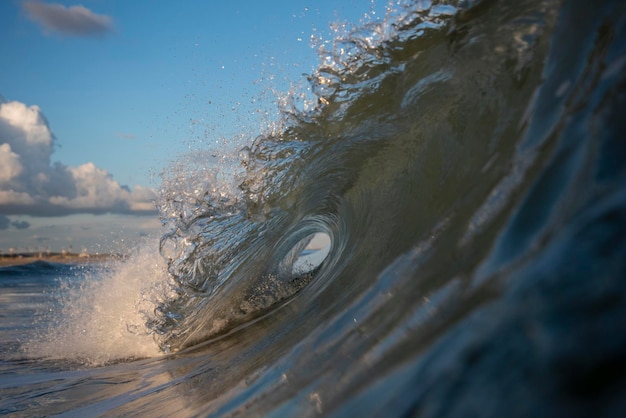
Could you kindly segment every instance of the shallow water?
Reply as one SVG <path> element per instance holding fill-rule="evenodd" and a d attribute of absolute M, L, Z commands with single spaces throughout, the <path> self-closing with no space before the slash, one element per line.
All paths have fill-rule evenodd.
<path fill-rule="evenodd" d="M 0 412 L 14 415 L 269 416 L 620 416 L 626 396 L 626 306 L 626 191 L 625 187 L 626 7 L 623 2 L 541 1 L 502 2 L 487 1 L 417 2 L 394 7 L 385 19 L 354 28 L 321 53 L 321 65 L 310 78 L 315 101 L 286 108 L 280 126 L 263 134 L 241 152 L 241 170 L 210 162 L 201 170 L 182 160 L 163 180 L 159 201 L 165 232 L 159 243 L 149 242 L 124 264 L 86 268 L 38 265 L 20 277 L 11 269 L 0 269 L 0 352 Z"/>

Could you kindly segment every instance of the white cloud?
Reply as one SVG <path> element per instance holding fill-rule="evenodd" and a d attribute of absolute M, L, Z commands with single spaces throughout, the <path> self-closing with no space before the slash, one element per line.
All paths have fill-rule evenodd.
<path fill-rule="evenodd" d="M 0 116 L 10 125 L 22 131 L 24 142 L 29 145 L 35 145 L 52 148 L 53 138 L 47 123 L 38 106 L 32 106 L 28 107 L 24 104 L 19 102 L 14 101 L 12 102 L 6 102 L 0 109 Z"/>
<path fill-rule="evenodd" d="M 22 192 L 16 192 L 12 190 L 0 190 L 0 212 L 3 212 L 2 207 L 3 205 L 20 206 L 28 206 L 32 205 L 37 202 L 26 193 Z"/>
<path fill-rule="evenodd" d="M 73 213 L 155 213 L 154 202 L 155 194 L 152 189 L 139 186 L 131 188 L 122 185 L 114 179 L 110 173 L 90 162 L 74 167 L 69 167 L 57 162 L 51 164 L 51 160 L 55 139 L 45 118 L 38 106 L 28 106 L 17 101 L 7 102 L 0 99 L 0 213 L 9 214 L 26 214 L 43 216 L 62 215 Z"/>
<path fill-rule="evenodd" d="M 23 170 L 23 168 L 18 155 L 12 151 L 11 146 L 7 143 L 3 143 L 5 144 L 0 144 L 0 185 L 10 183 L 12 179 L 18 176 Z"/>
<path fill-rule="evenodd" d="M 97 14 L 83 6 L 76 6 L 66 7 L 60 4 L 50 3 L 50 4 L 38 1 L 27 1 L 23 3 L 23 7 L 30 19 L 37 23 L 47 32 L 49 31 L 74 36 L 101 36 L 113 30 L 113 21 L 109 16 Z"/>

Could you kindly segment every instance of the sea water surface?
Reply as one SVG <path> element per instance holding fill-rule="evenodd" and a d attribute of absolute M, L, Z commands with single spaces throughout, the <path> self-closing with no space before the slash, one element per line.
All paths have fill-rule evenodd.
<path fill-rule="evenodd" d="M 15 416 L 401 416 L 433 417 L 622 416 L 626 403 L 626 9 L 624 1 L 538 0 L 402 1 L 390 4 L 386 18 L 357 25 L 320 48 L 320 66 L 309 77 L 312 99 L 285 101 L 281 118 L 236 154 L 215 158 L 213 151 L 178 160 L 164 177 L 158 203 L 164 227 L 163 237 L 147 242 L 123 263 L 73 266 L 44 263 L 0 268 L 0 413 Z"/>

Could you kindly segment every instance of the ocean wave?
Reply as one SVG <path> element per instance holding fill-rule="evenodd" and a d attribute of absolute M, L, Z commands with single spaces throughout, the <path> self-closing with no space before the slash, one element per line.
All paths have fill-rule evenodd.
<path fill-rule="evenodd" d="M 319 45 L 320 65 L 309 77 L 313 98 L 295 94 L 284 99 L 280 121 L 237 153 L 220 156 L 211 150 L 180 159 L 164 177 L 158 202 L 165 232 L 160 241 L 160 265 L 132 263 L 103 289 L 121 289 L 131 276 L 134 296 L 124 300 L 133 314 L 130 320 L 142 344 L 154 337 L 165 357 L 129 365 L 149 393 L 128 402 L 146 413 L 164 414 L 184 404 L 184 415 L 256 415 L 502 416 L 618 414 L 623 403 L 625 337 L 619 331 L 625 323 L 625 167 L 626 7 L 623 1 L 460 1 L 402 1 L 390 5 L 385 18 L 349 28 L 332 42 Z M 113 340 L 115 348 L 133 343 L 124 338 Z M 151 272 L 149 281 L 142 281 L 137 269 Z M 129 412 L 115 403 L 106 411 Z"/>

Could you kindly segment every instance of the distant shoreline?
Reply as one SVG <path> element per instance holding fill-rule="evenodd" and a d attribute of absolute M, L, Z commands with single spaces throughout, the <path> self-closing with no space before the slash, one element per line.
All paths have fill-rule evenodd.
<path fill-rule="evenodd" d="M 22 265 L 40 261 L 65 264 L 74 264 L 93 263 L 104 262 L 116 259 L 123 259 L 124 257 L 120 255 L 110 254 L 78 254 L 70 253 L 68 254 L 53 254 L 49 255 L 31 254 L 25 254 L 3 255 L 0 256 L 0 267 L 6 267 Z"/>

